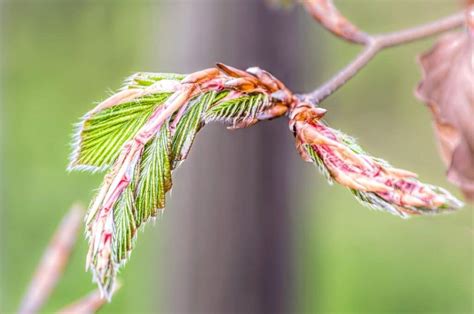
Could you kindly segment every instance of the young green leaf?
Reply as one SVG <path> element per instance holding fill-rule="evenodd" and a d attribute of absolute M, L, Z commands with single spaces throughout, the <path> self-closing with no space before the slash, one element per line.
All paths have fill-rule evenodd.
<path fill-rule="evenodd" d="M 110 107 L 88 116 L 80 123 L 80 128 L 76 136 L 75 148 L 71 160 L 70 169 L 102 170 L 110 166 L 117 157 L 123 144 L 132 138 L 145 123 L 153 111 L 165 101 L 170 95 L 170 93 L 157 93 L 150 95 L 144 96 L 137 99 Z"/>
<path fill-rule="evenodd" d="M 186 75 L 171 73 L 161 73 L 143 72 L 139 72 L 132 75 L 126 79 L 123 85 L 122 90 L 129 89 L 144 89 L 158 82 L 165 80 L 181 81 Z"/>
<path fill-rule="evenodd" d="M 134 190 L 133 184 L 130 184 L 124 191 L 122 195 L 114 207 L 113 213 L 114 219 L 114 231 L 112 239 L 113 252 L 113 260 L 115 264 L 120 264 L 127 259 L 129 253 L 132 248 L 134 237 L 139 224 L 136 219 L 137 211 L 135 207 Z"/>
<path fill-rule="evenodd" d="M 241 96 L 237 98 L 233 98 L 228 100 L 224 98 L 222 101 L 213 106 L 206 112 L 205 119 L 206 121 L 219 121 L 228 123 L 235 127 L 242 123 L 247 121 L 250 122 L 257 119 L 258 114 L 261 113 L 271 105 L 269 98 L 267 95 L 260 93 L 252 94 Z"/>
<path fill-rule="evenodd" d="M 140 166 L 140 171 L 136 193 L 136 219 L 139 226 L 151 217 L 155 217 L 158 210 L 164 208 L 165 204 L 165 195 L 171 188 L 172 184 L 171 173 L 170 150 L 170 132 L 166 123 L 157 135 L 145 146 L 145 148 Z"/>
<path fill-rule="evenodd" d="M 171 152 L 171 158 L 173 161 L 172 167 L 175 168 L 186 158 L 196 135 L 203 123 L 203 115 L 209 106 L 216 101 L 217 93 L 212 91 L 202 95 L 190 102 L 188 110 L 179 120 L 175 128 L 173 136 Z"/>

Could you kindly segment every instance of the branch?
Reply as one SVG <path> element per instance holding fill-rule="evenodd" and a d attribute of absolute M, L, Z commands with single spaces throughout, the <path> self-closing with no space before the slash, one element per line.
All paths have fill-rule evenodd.
<path fill-rule="evenodd" d="M 435 35 L 461 26 L 463 25 L 465 18 L 465 12 L 461 12 L 438 20 L 433 22 L 408 29 L 376 36 L 378 35 L 373 36 L 381 48 L 386 48 L 408 43 L 414 41 Z"/>
<path fill-rule="evenodd" d="M 331 79 L 315 90 L 309 93 L 298 96 L 308 102 L 314 104 L 318 104 L 332 94 L 354 76 L 380 51 L 380 47 L 372 41 L 353 61 L 334 76 Z"/>
<path fill-rule="evenodd" d="M 101 307 L 108 302 L 105 298 L 102 298 L 100 290 L 98 289 L 94 291 L 75 302 L 61 309 L 56 313 L 61 314 L 70 314 L 74 313 L 91 314 L 96 313 Z M 120 288 L 120 284 L 117 282 L 114 288 L 114 292 Z"/>
<path fill-rule="evenodd" d="M 332 78 L 312 92 L 300 95 L 297 97 L 313 104 L 318 104 L 336 91 L 354 76 L 374 58 L 378 53 L 386 48 L 404 44 L 431 36 L 459 27 L 464 23 L 464 13 L 460 13 L 420 26 L 386 34 L 374 35 L 367 35 L 368 40 L 351 40 L 351 37 L 342 34 L 338 34 L 335 30 L 328 27 L 328 23 L 320 22 L 332 32 L 345 39 L 357 44 L 363 44 L 365 48 L 355 59 Z M 304 3 L 307 8 L 320 3 L 322 1 L 308 1 Z M 355 29 L 353 34 L 367 34 Z M 314 9 L 309 11 L 314 17 Z M 320 21 L 323 16 L 316 19 Z"/>
<path fill-rule="evenodd" d="M 84 210 L 80 205 L 73 205 L 68 214 L 63 219 L 46 250 L 24 297 L 20 306 L 19 313 L 24 314 L 37 313 L 49 296 L 60 277 L 68 261 L 71 252 L 75 244 L 80 225 L 81 226 Z"/>
<path fill-rule="evenodd" d="M 215 67 L 185 75 L 181 74 L 141 72 L 129 77 L 118 92 L 102 102 L 83 117 L 77 128 L 69 170 L 108 171 L 86 215 L 86 234 L 89 241 L 89 249 L 86 264 L 91 271 L 102 296 L 110 300 L 118 271 L 126 263 L 133 248 L 137 230 L 164 210 L 166 197 L 172 186 L 172 173 L 186 158 L 198 131 L 209 122 L 225 122 L 231 130 L 248 127 L 262 121 L 288 115 L 290 129 L 295 136 L 297 149 L 304 160 L 315 164 L 328 179 L 348 188 L 363 205 L 403 217 L 442 213 L 458 209 L 463 204 L 444 189 L 420 182 L 414 173 L 393 167 L 384 160 L 369 155 L 350 137 L 326 125 L 322 120 L 325 110 L 314 106 L 330 95 L 356 74 L 382 49 L 430 36 L 461 25 L 464 17 L 460 14 L 426 25 L 398 32 L 379 35 L 367 35 L 342 16 L 330 0 L 304 0 L 312 15 L 334 34 L 351 42 L 364 45 L 365 49 L 356 59 L 333 78 L 316 90 L 307 94 L 295 95 L 280 81 L 268 72 L 256 67 L 249 68 L 245 71 L 218 63 Z M 95 304 L 95 294 L 90 300 Z"/>

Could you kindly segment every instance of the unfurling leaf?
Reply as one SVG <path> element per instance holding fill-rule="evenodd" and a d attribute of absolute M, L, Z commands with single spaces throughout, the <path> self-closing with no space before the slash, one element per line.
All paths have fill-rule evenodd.
<path fill-rule="evenodd" d="M 170 93 L 156 93 L 136 99 L 96 112 L 92 112 L 84 117 L 84 121 L 81 122 L 79 132 L 76 136 L 78 142 L 72 157 L 73 161 L 70 166 L 71 169 L 103 170 L 110 166 L 117 157 L 123 144 L 132 138 L 135 133 L 142 127 L 156 107 L 161 105 L 170 95 Z"/>
<path fill-rule="evenodd" d="M 158 210 L 164 208 L 165 204 L 165 194 L 170 190 L 172 185 L 171 176 L 170 147 L 170 133 L 167 125 L 164 125 L 159 134 L 155 135 L 153 139 L 146 145 L 140 165 L 140 176 L 136 196 L 136 207 L 137 211 L 136 216 L 138 224 L 145 222 L 151 217 L 155 217 Z"/>
<path fill-rule="evenodd" d="M 215 121 L 228 122 L 233 129 L 249 126 L 261 120 L 271 119 L 285 114 L 294 97 L 281 83 L 268 73 L 258 68 L 251 68 L 246 72 L 219 63 L 217 67 L 187 75 L 155 73 L 138 73 L 127 79 L 123 88 L 85 115 L 79 126 L 69 169 L 99 170 L 109 169 L 99 190 L 89 208 L 86 220 L 86 232 L 89 239 L 89 249 L 87 263 L 103 295 L 110 299 L 119 267 L 125 263 L 133 247 L 137 229 L 165 207 L 165 196 L 172 186 L 171 171 L 179 165 L 187 156 L 196 134 L 205 123 Z"/>
<path fill-rule="evenodd" d="M 321 119 L 326 110 L 301 103 L 291 113 L 290 128 L 295 133 L 297 147 L 304 160 L 315 163 L 329 182 L 335 181 L 344 186 L 349 188 L 355 196 L 362 204 L 375 209 L 383 210 L 402 217 L 408 217 L 412 215 L 433 214 L 454 210 L 463 204 L 441 188 L 425 184 L 416 179 L 416 174 L 403 170 L 394 168 L 384 161 L 367 154 L 356 144 L 355 140 L 339 131 L 329 128 Z"/>
<path fill-rule="evenodd" d="M 427 104 L 433 115 L 434 127 L 442 158 L 449 168 L 447 175 L 449 180 L 460 187 L 468 199 L 474 201 L 474 10 L 471 10 L 470 23 L 468 19 L 467 31 L 448 34 L 442 37 L 431 50 L 420 57 L 420 61 L 423 71 L 423 79 L 419 85 L 416 94 L 418 98 Z"/>
<path fill-rule="evenodd" d="M 198 97 L 189 104 L 190 107 L 177 124 L 174 130 L 174 135 L 172 140 L 171 153 L 171 158 L 173 162 L 173 168 L 177 167 L 182 160 L 186 159 L 192 144 L 197 133 L 203 124 L 203 116 L 207 110 L 210 104 L 215 103 L 219 99 L 215 97 L 217 96 L 223 97 L 228 93 L 224 92 L 219 93 L 212 91 Z"/>

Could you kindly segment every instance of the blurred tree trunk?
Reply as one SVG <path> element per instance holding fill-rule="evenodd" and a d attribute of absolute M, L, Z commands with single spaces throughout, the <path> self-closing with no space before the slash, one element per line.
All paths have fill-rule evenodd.
<path fill-rule="evenodd" d="M 168 313 L 275 313 L 292 312 L 293 275 L 292 262 L 289 177 L 296 155 L 285 118 L 270 123 L 265 122 L 249 129 L 229 131 L 221 125 L 209 125 L 197 137 L 188 161 L 176 172 L 173 190 L 165 217 L 166 222 L 159 225 L 165 229 L 163 242 L 158 258 L 161 268 L 156 279 L 160 286 L 157 307 Z M 265 6 L 262 0 L 246 1 L 210 1 L 176 2 L 162 6 L 155 12 L 161 19 L 156 25 L 161 35 L 172 32 L 172 36 L 158 39 L 155 49 L 166 61 L 166 70 L 188 72 L 208 67 L 219 61 L 242 68 L 257 65 L 270 71 L 292 87 L 300 84 L 296 79 L 301 73 L 298 26 L 296 12 L 274 11 Z"/>

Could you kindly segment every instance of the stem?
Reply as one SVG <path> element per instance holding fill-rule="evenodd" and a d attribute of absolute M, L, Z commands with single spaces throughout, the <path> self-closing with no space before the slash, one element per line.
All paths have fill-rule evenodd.
<path fill-rule="evenodd" d="M 382 48 L 386 48 L 408 43 L 414 41 L 438 34 L 461 26 L 464 23 L 465 17 L 464 11 L 439 20 L 426 24 L 416 27 L 400 31 L 377 36 L 373 36 L 380 44 Z"/>
<path fill-rule="evenodd" d="M 81 313 L 95 313 L 103 307 L 107 302 L 107 298 L 102 298 L 99 290 L 95 290 L 86 296 L 64 307 L 57 312 L 58 314 Z M 114 292 L 120 288 L 120 283 L 117 282 L 113 287 Z"/>
<path fill-rule="evenodd" d="M 332 94 L 354 76 L 377 54 L 380 49 L 380 47 L 372 41 L 353 61 L 334 76 L 329 80 L 312 92 L 307 94 L 302 95 L 302 98 L 311 103 L 318 104 Z"/>
<path fill-rule="evenodd" d="M 78 205 L 73 205 L 60 224 L 46 249 L 34 275 L 30 283 L 27 291 L 21 303 L 18 313 L 25 314 L 37 313 L 48 298 L 58 282 L 68 262 L 68 260 L 76 242 L 77 235 L 83 219 L 84 208 Z"/>
<path fill-rule="evenodd" d="M 458 27 L 462 25 L 464 21 L 464 13 L 459 13 L 437 21 L 416 27 L 391 33 L 370 36 L 370 40 L 365 45 L 365 49 L 350 63 L 328 81 L 313 91 L 309 93 L 298 95 L 299 98 L 314 104 L 318 104 L 331 95 L 341 87 L 354 76 L 372 60 L 378 53 L 386 48 L 404 44 L 450 30 Z"/>

